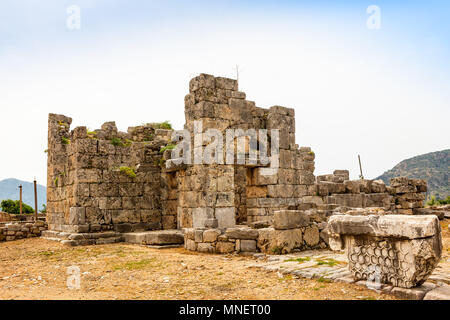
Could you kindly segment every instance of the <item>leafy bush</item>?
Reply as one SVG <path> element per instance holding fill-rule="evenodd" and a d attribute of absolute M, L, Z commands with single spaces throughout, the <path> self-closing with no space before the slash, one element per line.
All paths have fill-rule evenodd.
<path fill-rule="evenodd" d="M 128 139 L 125 139 L 125 141 L 117 137 L 113 137 L 111 140 L 111 144 L 115 146 L 122 147 L 130 147 L 132 145 L 132 141 Z"/>
<path fill-rule="evenodd" d="M 92 139 L 96 139 L 97 133 L 96 131 L 92 131 L 89 129 L 87 129 L 87 134 L 88 138 Z"/>
<path fill-rule="evenodd" d="M 160 153 L 164 153 L 164 151 L 168 150 L 172 150 L 177 146 L 173 144 L 169 144 L 167 145 L 166 146 L 161 148 L 160 151 Z"/>
<path fill-rule="evenodd" d="M 10 214 L 20 214 L 20 201 L 18 200 L 13 200 L 9 199 L 7 200 L 3 200 L 0 205 L 3 211 Z M 34 209 L 30 206 L 24 203 L 22 203 L 22 213 L 26 214 L 33 213 L 34 213 Z"/>
<path fill-rule="evenodd" d="M 431 196 L 431 198 L 429 198 L 429 199 L 426 203 L 427 206 L 433 206 L 437 204 L 436 198 L 435 196 Z"/>
<path fill-rule="evenodd" d="M 154 134 L 148 134 L 144 139 L 144 141 L 153 141 L 154 139 Z"/>
<path fill-rule="evenodd" d="M 128 139 L 125 139 L 124 146 L 129 147 L 132 145 L 133 141 Z"/>
<path fill-rule="evenodd" d="M 443 205 L 450 204 L 450 196 L 449 196 L 445 199 L 439 200 L 441 199 L 436 199 L 436 196 L 432 196 L 426 203 L 427 206 L 432 206 Z"/>
<path fill-rule="evenodd" d="M 442 200 L 438 200 L 438 202 L 441 206 L 442 205 L 450 204 L 450 196 L 447 196 L 447 198 Z"/>

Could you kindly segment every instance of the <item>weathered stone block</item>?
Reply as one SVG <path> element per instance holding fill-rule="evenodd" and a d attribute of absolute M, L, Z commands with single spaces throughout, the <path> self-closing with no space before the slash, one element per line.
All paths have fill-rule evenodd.
<path fill-rule="evenodd" d="M 190 92 L 194 92 L 201 88 L 207 88 L 214 89 L 215 87 L 215 80 L 214 76 L 206 74 L 200 74 L 200 75 L 190 80 L 189 86 Z"/>
<path fill-rule="evenodd" d="M 432 290 L 425 294 L 424 300 L 450 300 L 450 286 L 445 284 Z"/>
<path fill-rule="evenodd" d="M 375 281 L 405 288 L 410 288 L 421 285 L 435 268 L 441 257 L 442 247 L 441 231 L 438 218 L 434 216 L 407 216 L 397 215 L 375 216 L 359 216 L 337 215 L 329 218 L 330 242 L 330 247 L 335 250 L 345 247 L 348 255 L 350 271 L 356 280 L 374 279 Z"/>
<path fill-rule="evenodd" d="M 205 232 L 201 229 L 197 230 L 195 230 L 194 233 L 194 238 L 195 242 L 199 243 L 202 242 L 203 242 L 203 232 Z"/>
<path fill-rule="evenodd" d="M 305 242 L 307 246 L 312 247 L 317 246 L 315 245 L 319 244 L 320 238 L 319 230 L 317 226 L 311 226 L 306 228 L 303 235 L 303 239 Z"/>
<path fill-rule="evenodd" d="M 216 252 L 219 253 L 231 253 L 235 251 L 235 244 L 231 242 L 228 242 L 220 241 L 216 243 Z"/>
<path fill-rule="evenodd" d="M 272 198 L 286 198 L 293 197 L 294 191 L 294 186 L 292 185 L 268 185 L 267 188 L 267 195 Z"/>
<path fill-rule="evenodd" d="M 302 248 L 303 244 L 302 229 L 278 230 L 273 229 L 275 228 L 265 228 L 263 229 L 258 229 L 259 233 L 257 245 L 261 252 L 272 254 L 285 254 L 290 252 L 296 248 Z"/>
<path fill-rule="evenodd" d="M 214 209 L 208 207 L 204 207 L 202 208 L 194 208 L 192 212 L 193 223 L 193 227 L 196 228 L 204 228 L 207 220 L 214 218 Z"/>
<path fill-rule="evenodd" d="M 184 244 L 184 236 L 180 231 L 176 230 L 159 230 L 155 231 L 148 231 L 139 233 L 135 232 L 131 233 L 125 233 L 124 236 L 126 242 L 142 244 L 153 245 L 163 245 L 180 244 Z"/>
<path fill-rule="evenodd" d="M 309 216 L 303 211 L 297 210 L 282 210 L 278 211 L 275 211 L 274 214 L 273 224 L 275 229 L 280 230 L 293 229 L 307 226 L 311 224 Z"/>
<path fill-rule="evenodd" d="M 237 227 L 235 228 L 230 228 L 226 229 L 226 236 L 230 239 L 253 240 L 254 240 L 258 238 L 258 230 L 253 229 L 244 227 Z"/>
<path fill-rule="evenodd" d="M 227 207 L 223 208 L 216 208 L 215 211 L 215 216 L 218 221 L 218 228 L 222 229 L 234 227 L 236 223 L 235 212 L 235 208 L 233 207 Z"/>
<path fill-rule="evenodd" d="M 346 192 L 351 193 L 357 194 L 360 193 L 360 188 L 361 184 L 360 181 L 356 180 L 346 180 L 345 182 L 344 180 L 345 189 L 346 187 Z"/>
<path fill-rule="evenodd" d="M 188 250 L 192 251 L 196 251 L 197 247 L 197 245 L 195 241 L 190 239 L 186 239 L 185 242 L 185 248 Z"/>
<path fill-rule="evenodd" d="M 215 77 L 215 87 L 219 89 L 222 89 L 236 91 L 238 90 L 238 83 L 236 80 L 227 78 L 219 77 Z"/>
<path fill-rule="evenodd" d="M 349 171 L 347 170 L 336 170 L 332 173 L 335 175 L 338 175 L 343 176 L 344 180 L 349 180 Z"/>
<path fill-rule="evenodd" d="M 246 191 L 247 193 L 247 198 L 264 198 L 267 196 L 268 190 L 267 186 L 248 186 Z"/>
<path fill-rule="evenodd" d="M 213 245 L 210 243 L 197 243 L 197 251 L 207 253 L 214 253 L 215 249 Z"/>
<path fill-rule="evenodd" d="M 360 208 L 365 207 L 365 202 L 366 196 L 367 195 L 363 194 L 345 193 L 347 194 L 334 194 L 333 197 L 334 203 L 338 205 L 343 206 L 355 208 Z"/>
<path fill-rule="evenodd" d="M 82 207 L 71 207 L 69 213 L 69 219 L 68 224 L 72 225 L 85 224 L 86 209 Z"/>
<path fill-rule="evenodd" d="M 207 219 L 205 222 L 205 228 L 218 228 L 218 220 L 214 218 L 210 218 L 212 219 Z"/>
<path fill-rule="evenodd" d="M 208 229 L 210 230 L 205 230 L 203 233 L 203 242 L 213 242 L 217 241 L 218 236 L 221 234 L 221 231 L 217 229 Z"/>
<path fill-rule="evenodd" d="M 255 168 L 253 174 L 252 184 L 255 185 L 268 185 L 277 184 L 278 182 L 278 176 L 276 172 L 268 172 L 267 168 Z M 273 174 L 268 174 L 271 173 Z"/>
<path fill-rule="evenodd" d="M 256 240 L 240 240 L 240 251 L 243 252 L 256 252 Z"/>
<path fill-rule="evenodd" d="M 371 192 L 374 193 L 385 193 L 387 189 L 385 183 L 381 180 L 374 180 L 376 181 L 372 181 L 371 188 Z"/>

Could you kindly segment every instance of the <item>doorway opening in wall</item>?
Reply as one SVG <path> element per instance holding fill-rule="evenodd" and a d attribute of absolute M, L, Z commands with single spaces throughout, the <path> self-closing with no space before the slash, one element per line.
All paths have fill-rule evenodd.
<path fill-rule="evenodd" d="M 236 211 L 236 224 L 240 225 L 247 224 L 247 204 L 246 206 L 247 198 L 247 187 L 248 183 L 247 182 L 250 178 L 251 173 L 249 168 L 242 166 L 234 166 L 234 190 L 235 194 L 234 197 Z"/>

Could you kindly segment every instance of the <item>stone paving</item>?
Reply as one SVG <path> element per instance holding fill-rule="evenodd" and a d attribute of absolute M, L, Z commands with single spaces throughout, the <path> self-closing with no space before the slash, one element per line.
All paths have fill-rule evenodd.
<path fill-rule="evenodd" d="M 255 254 L 256 262 L 247 267 L 258 268 L 271 272 L 277 272 L 281 276 L 290 274 L 291 275 L 304 278 L 315 279 L 319 281 L 332 281 L 350 283 L 366 286 L 370 289 L 380 292 L 392 294 L 402 299 L 416 300 L 429 299 L 435 299 L 450 300 L 450 259 L 448 258 L 442 260 L 425 283 L 416 288 L 408 289 L 379 284 L 371 283 L 364 281 L 355 282 L 348 269 L 348 260 L 344 252 L 335 252 L 327 250 L 311 250 L 285 255 L 275 255 Z"/>

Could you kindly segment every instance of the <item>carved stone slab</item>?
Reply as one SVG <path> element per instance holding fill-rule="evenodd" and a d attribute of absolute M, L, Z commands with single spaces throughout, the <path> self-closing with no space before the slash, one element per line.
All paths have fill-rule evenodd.
<path fill-rule="evenodd" d="M 348 256 L 350 273 L 357 280 L 366 280 L 377 283 L 382 283 L 405 288 L 410 288 L 421 285 L 433 271 L 440 259 L 442 250 L 442 242 L 440 225 L 437 216 L 413 216 L 397 215 L 375 216 L 353 216 L 340 215 L 331 217 L 329 221 L 330 239 L 330 247 L 334 250 L 340 250 L 345 248 Z"/>

